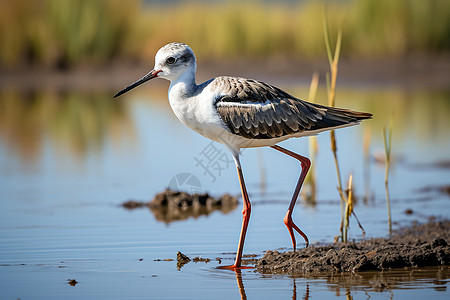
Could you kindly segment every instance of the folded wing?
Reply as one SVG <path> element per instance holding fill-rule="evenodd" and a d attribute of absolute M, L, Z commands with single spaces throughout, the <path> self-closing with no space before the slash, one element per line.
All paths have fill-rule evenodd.
<path fill-rule="evenodd" d="M 219 115 L 232 133 L 251 139 L 270 139 L 303 132 L 330 129 L 346 125 L 357 124 L 364 119 L 371 118 L 372 114 L 337 108 L 332 108 L 298 99 L 280 89 L 262 82 L 248 79 L 229 77 L 217 77 L 213 83 L 220 87 L 223 92 L 221 96 L 216 99 L 215 106 Z"/>

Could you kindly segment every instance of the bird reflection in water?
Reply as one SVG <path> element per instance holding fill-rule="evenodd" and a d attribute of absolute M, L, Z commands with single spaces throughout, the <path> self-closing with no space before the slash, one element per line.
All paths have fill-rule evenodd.
<path fill-rule="evenodd" d="M 243 281 L 242 274 L 242 269 L 234 269 L 240 296 L 242 300 L 246 300 L 247 298 Z M 293 279 L 292 300 L 296 300 L 297 298 L 297 290 L 296 285 L 295 278 L 293 278 Z M 304 300 L 308 300 L 309 298 L 309 286 L 307 283 L 305 293 L 302 299 Z"/>

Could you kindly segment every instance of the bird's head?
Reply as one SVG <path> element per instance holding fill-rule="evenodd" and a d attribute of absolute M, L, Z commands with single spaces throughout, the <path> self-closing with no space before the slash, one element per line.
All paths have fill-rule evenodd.
<path fill-rule="evenodd" d="M 142 78 L 114 95 L 115 98 L 123 94 L 149 80 L 158 77 L 166 79 L 170 81 L 174 81 L 178 79 L 182 76 L 190 76 L 195 77 L 196 67 L 196 59 L 193 51 L 187 44 L 175 42 L 166 45 L 159 49 L 155 57 L 155 65 L 152 71 L 151 71 Z"/>
<path fill-rule="evenodd" d="M 194 53 L 190 47 L 186 44 L 182 43 L 171 43 L 162 47 L 157 53 L 155 57 L 155 65 L 154 70 L 160 71 L 157 76 L 171 81 L 178 79 L 183 73 L 188 72 L 195 74 L 196 68 L 196 59 Z"/>

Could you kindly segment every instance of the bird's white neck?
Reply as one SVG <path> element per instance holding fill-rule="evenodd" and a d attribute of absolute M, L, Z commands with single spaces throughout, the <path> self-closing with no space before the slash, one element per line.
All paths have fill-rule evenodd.
<path fill-rule="evenodd" d="M 195 71 L 191 72 L 187 71 L 187 72 L 182 73 L 179 77 L 171 81 L 171 83 L 169 89 L 169 100 L 171 97 L 180 98 L 188 98 L 192 96 L 195 92 L 197 88 L 197 85 L 195 81 Z"/>

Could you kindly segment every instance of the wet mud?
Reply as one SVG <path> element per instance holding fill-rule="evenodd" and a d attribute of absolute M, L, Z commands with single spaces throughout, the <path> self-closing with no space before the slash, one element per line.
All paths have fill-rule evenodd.
<path fill-rule="evenodd" d="M 179 270 L 186 264 L 192 260 L 190 258 L 179 251 L 177 253 L 177 269 Z"/>
<path fill-rule="evenodd" d="M 208 263 L 212 260 L 209 258 L 198 257 L 198 256 L 191 259 L 186 255 L 178 251 L 177 254 L 177 270 L 181 270 L 181 269 L 183 266 L 191 261 L 192 261 L 195 263 L 201 262 L 206 263 Z M 220 258 L 216 258 L 216 260 L 220 262 Z"/>
<path fill-rule="evenodd" d="M 358 271 L 380 271 L 401 268 L 420 268 L 428 266 L 448 266 L 450 262 L 450 247 L 448 243 L 450 239 L 450 220 L 431 220 L 425 224 L 414 223 L 411 227 L 399 229 L 389 239 L 375 238 L 354 243 L 337 243 L 325 246 L 312 246 L 298 250 L 281 253 L 277 251 L 267 251 L 263 257 L 258 260 L 255 266 L 257 272 L 265 274 L 285 274 L 311 277 L 313 275 L 346 273 Z"/>
<path fill-rule="evenodd" d="M 200 194 L 196 193 L 192 194 L 167 189 L 164 192 L 156 194 L 153 200 L 149 202 L 144 202 L 132 200 L 123 203 L 122 206 L 127 209 L 133 209 L 147 207 L 151 210 L 157 220 L 163 222 L 168 223 L 187 219 L 192 217 L 196 218 L 203 215 L 208 215 L 216 210 L 227 213 L 237 208 L 238 202 L 237 198 L 228 194 L 225 194 L 218 198 L 215 198 L 206 193 Z"/>
<path fill-rule="evenodd" d="M 77 280 L 73 279 L 67 279 L 67 283 L 72 286 L 74 286 L 79 282 Z"/>

